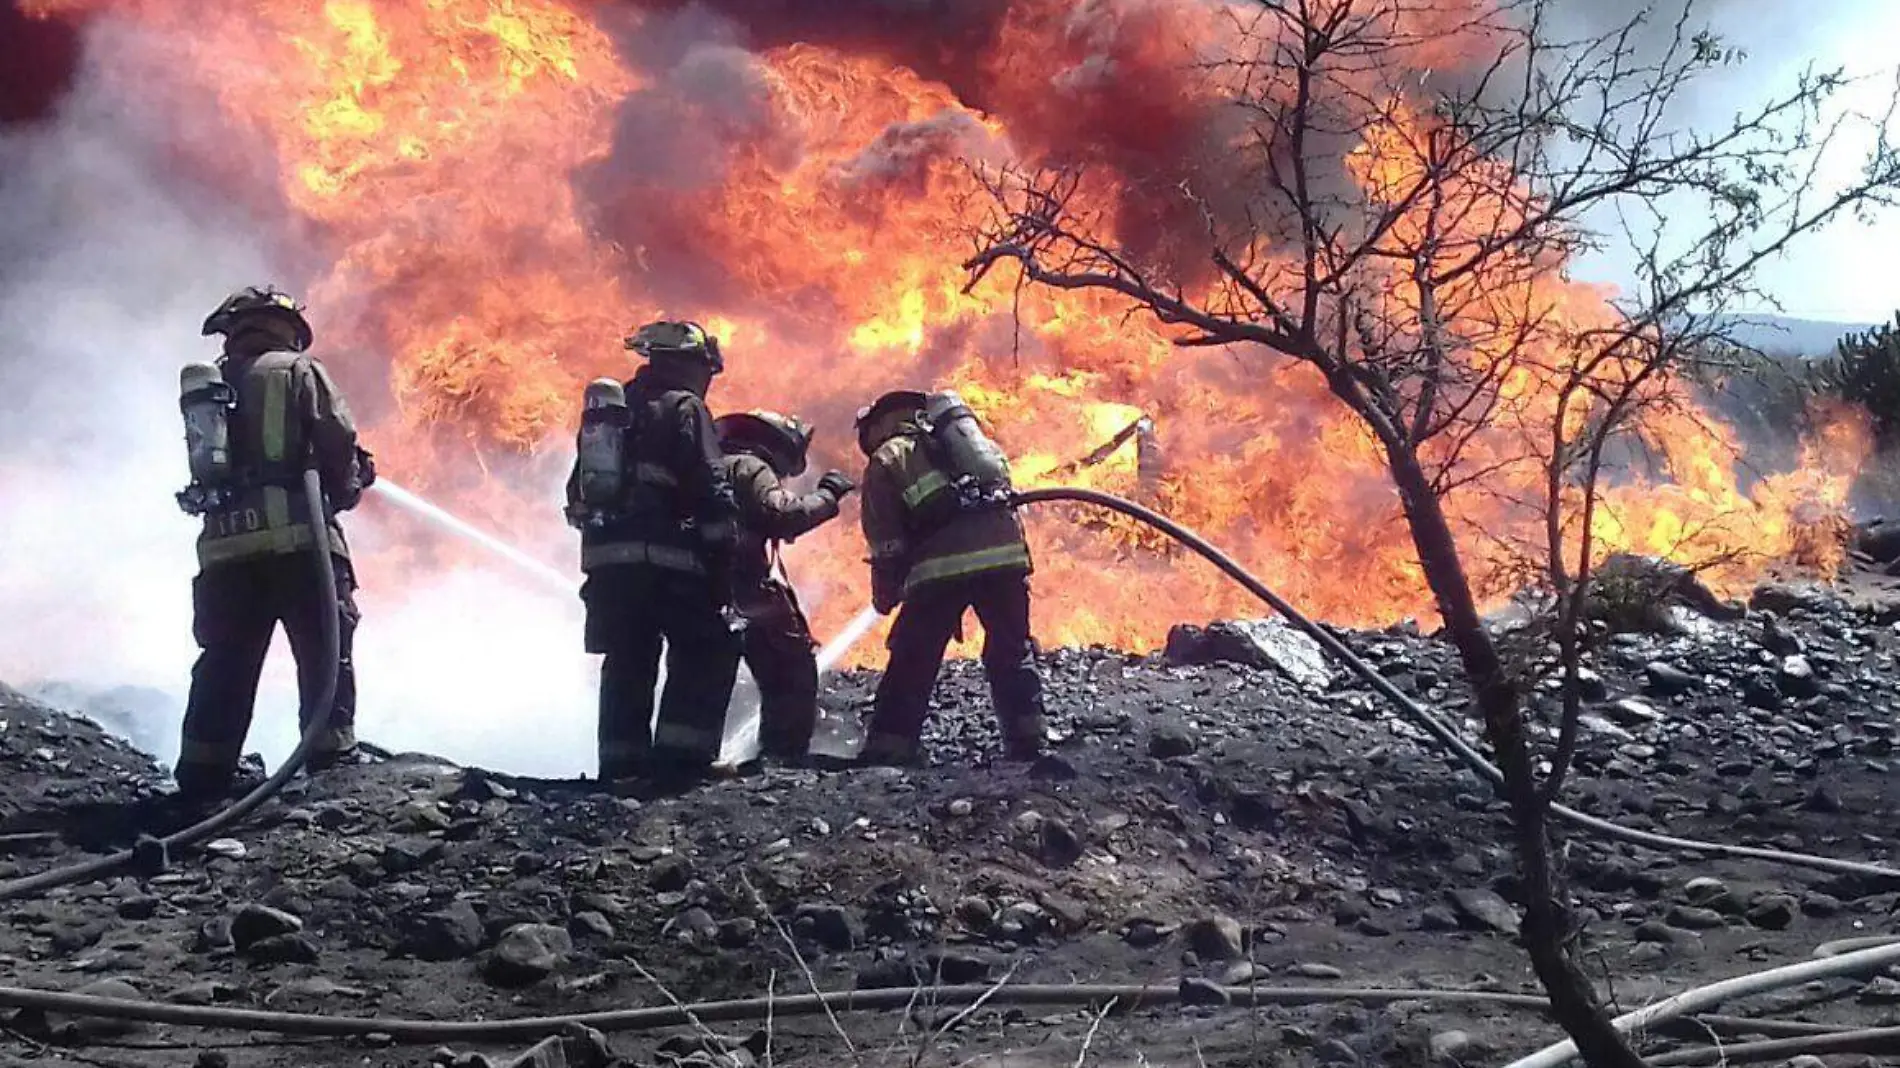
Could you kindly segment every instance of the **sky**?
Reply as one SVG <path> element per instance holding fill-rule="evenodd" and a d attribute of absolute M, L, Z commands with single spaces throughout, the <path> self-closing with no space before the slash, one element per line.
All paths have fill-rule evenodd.
<path fill-rule="evenodd" d="M 1711 11 L 1711 23 L 1728 42 L 1749 52 L 1751 57 L 1712 80 L 1698 102 L 1691 120 L 1704 128 L 1731 120 L 1737 106 L 1787 88 L 1810 60 L 1821 70 L 1836 65 L 1866 79 L 1842 92 L 1840 105 L 1878 112 L 1894 92 L 1893 70 L 1900 57 L 1900 0 L 1728 0 Z M 1780 313 L 1797 318 L 1863 323 L 1890 322 L 1900 305 L 1900 210 L 1888 209 L 1870 226 L 1846 219 L 1824 231 L 1809 236 L 1761 271 L 1760 287 L 1781 303 L 1781 309 L 1763 306 L 1743 310 Z M 1617 282 L 1628 275 L 1612 258 L 1581 265 L 1578 273 L 1593 280 Z M 1842 165 L 1824 180 L 1839 182 L 1851 178 L 1851 166 L 1867 145 L 1837 154 Z"/>

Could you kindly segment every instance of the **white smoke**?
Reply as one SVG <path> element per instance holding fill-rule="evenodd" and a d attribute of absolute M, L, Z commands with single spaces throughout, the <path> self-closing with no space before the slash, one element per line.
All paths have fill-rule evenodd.
<path fill-rule="evenodd" d="M 174 759 L 192 659 L 190 591 L 197 523 L 178 511 L 172 495 L 187 479 L 177 401 L 178 367 L 216 355 L 215 341 L 199 335 L 202 319 L 233 287 L 283 279 L 295 265 L 272 262 L 243 211 L 165 175 L 168 144 L 207 135 L 203 128 L 184 129 L 162 108 L 127 99 L 125 82 L 103 74 L 157 46 L 106 22 L 89 31 L 88 55 L 71 94 L 44 124 L 0 133 L 0 519 L 0 679 L 99 717 L 167 762 Z M 358 595 L 365 618 L 358 632 L 359 736 L 394 750 L 415 750 L 520 774 L 564 775 L 593 769 L 596 667 L 581 651 L 579 602 L 524 583 L 501 563 L 496 570 L 404 577 L 402 590 L 367 588 Z M 280 632 L 267 664 L 248 747 L 274 764 L 295 744 L 296 692 L 291 658 Z M 359 557 L 405 537 L 402 514 L 368 507 L 344 520 Z M 323 319 L 343 309 L 312 308 L 321 356 Z"/>

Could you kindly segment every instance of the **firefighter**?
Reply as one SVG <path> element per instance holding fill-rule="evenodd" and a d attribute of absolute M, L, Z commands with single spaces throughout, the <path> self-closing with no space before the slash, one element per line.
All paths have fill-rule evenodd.
<path fill-rule="evenodd" d="M 939 398 L 949 398 L 962 416 L 969 416 L 954 395 L 895 390 L 857 413 L 859 445 L 869 461 L 863 480 L 862 528 L 871 553 L 873 605 L 881 614 L 899 609 L 887 639 L 890 661 L 875 696 L 860 763 L 905 766 L 920 763 L 920 736 L 944 653 L 966 611 L 973 608 L 985 632 L 982 660 L 1003 738 L 1004 759 L 1033 762 L 1043 753 L 1043 706 L 1030 629 L 1029 582 L 1033 564 L 1019 520 L 1006 502 L 1007 469 L 986 488 L 971 484 L 987 481 L 954 463 L 963 441 L 932 433 L 925 409 Z M 935 425 L 973 430 L 974 419 L 959 421 L 945 415 Z"/>
<path fill-rule="evenodd" d="M 348 406 L 322 363 L 305 354 L 314 339 L 300 303 L 268 286 L 248 288 L 231 295 L 205 319 L 201 334 L 224 337 L 219 364 L 187 367 L 187 443 L 193 450 L 193 486 L 180 495 L 180 504 L 204 520 L 197 547 L 200 570 L 193 582 L 193 635 L 201 651 L 193 670 L 175 777 L 182 796 L 203 801 L 230 790 L 249 728 L 260 674 L 277 624 L 283 623 L 298 669 L 301 727 L 307 728 L 332 666 L 325 659 L 324 616 L 333 607 L 312 552 L 314 533 L 303 487 L 303 472 L 315 466 L 327 501 L 327 529 L 334 565 L 340 642 L 336 690 L 329 722 L 311 747 L 306 767 L 317 771 L 354 758 L 356 686 L 351 653 L 358 613 L 354 601 L 355 581 L 342 528 L 335 514 L 353 508 L 375 477 L 370 455 L 360 447 Z M 192 390 L 194 370 L 213 380 L 224 392 Z M 219 446 L 214 455 L 199 448 L 207 440 Z M 207 425 L 217 428 L 209 439 L 200 430 Z"/>
<path fill-rule="evenodd" d="M 717 758 L 741 649 L 730 604 L 736 506 L 704 396 L 724 365 L 717 338 L 692 321 L 660 321 L 643 325 L 624 344 L 648 362 L 624 385 L 609 379 L 591 384 L 575 468 L 567 490 L 569 521 L 581 529 L 586 650 L 602 656 L 598 730 L 600 778 L 604 781 L 645 778 L 683 785 L 706 775 Z M 666 643 L 666 682 L 656 728 L 652 725 L 662 641 Z"/>
<path fill-rule="evenodd" d="M 781 763 L 798 764 L 805 762 L 818 715 L 818 672 L 815 640 L 780 561 L 780 546 L 837 517 L 842 499 L 857 488 L 847 476 L 835 469 L 821 476 L 813 493 L 796 495 L 781 482 L 804 473 L 813 430 L 797 417 L 757 410 L 723 416 L 715 421 L 739 509 L 740 532 L 734 568 L 735 606 L 746 622 L 742 653 L 760 691 L 760 739 L 762 756 Z"/>

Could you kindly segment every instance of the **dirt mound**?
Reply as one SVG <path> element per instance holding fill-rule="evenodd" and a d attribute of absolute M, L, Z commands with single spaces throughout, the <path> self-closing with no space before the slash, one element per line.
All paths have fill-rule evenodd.
<path fill-rule="evenodd" d="M 9 982 L 68 990 L 110 980 L 127 997 L 365 1016 L 471 1020 L 923 983 L 1134 983 L 1174 991 L 1185 978 L 1230 983 L 1537 989 L 1514 940 L 1513 880 L 1500 809 L 1483 785 L 1348 675 L 1320 688 L 1275 667 L 1065 651 L 1044 658 L 1054 729 L 1072 779 L 988 766 L 997 745 L 979 669 L 955 664 L 938 686 L 927 770 L 769 771 L 664 799 L 617 798 L 580 783 L 527 780 L 410 757 L 301 780 L 235 834 L 154 877 L 89 884 L 9 907 L 0 934 Z M 1602 656 L 1573 798 L 1581 808 L 1645 828 L 1877 860 L 1890 852 L 1895 633 L 1837 602 L 1796 602 L 1683 635 L 1617 638 Z M 1520 1009 L 1351 1002 L 1242 1012 L 1209 1007 L 1146 1009 L 1102 1021 L 1079 1008 L 988 1007 L 962 1017 L 920 995 L 909 1011 L 841 1017 L 845 1040 L 823 1016 L 718 1025 L 719 1044 L 692 1029 L 607 1036 L 608 1050 L 571 1048 L 568 1062 L 751 1064 L 774 1063 L 896 1063 L 927 1047 L 926 1064 L 1011 1053 L 1010 1063 L 1073 1063 L 1084 1042 L 1112 1063 L 1393 1064 L 1488 1060 L 1550 1040 L 1552 1027 Z M 1890 929 L 1893 891 L 1790 869 L 1689 858 L 1574 837 L 1565 840 L 1589 958 L 1611 975 L 1624 1008 L 1711 978 L 1807 957 L 1817 942 Z M 102 730 L 10 695 L 0 699 L 0 829 L 23 844 L 0 867 L 30 871 L 130 837 L 160 770 Z M 0 1047 L 56 1065 L 59 1042 L 141 1047 L 87 1054 L 145 1064 L 311 1065 L 509 1062 L 529 1045 L 439 1050 L 356 1039 L 282 1047 L 182 1028 L 142 1027 L 127 1035 L 29 1016 Z M 1347 638 L 1387 679 L 1459 719 L 1470 703 L 1444 646 L 1398 630 Z M 1878 992 L 1845 980 L 1769 1006 L 1802 1018 L 1888 1023 Z M 857 672 L 833 681 L 828 714 L 855 717 L 877 679 Z"/>

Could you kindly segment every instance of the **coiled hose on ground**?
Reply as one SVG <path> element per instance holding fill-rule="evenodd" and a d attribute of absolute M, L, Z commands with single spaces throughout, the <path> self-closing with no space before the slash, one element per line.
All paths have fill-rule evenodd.
<path fill-rule="evenodd" d="M 272 775 L 230 806 L 158 840 L 166 853 L 205 841 L 250 814 L 282 790 L 303 765 L 319 734 L 328 728 L 334 706 L 340 669 L 341 637 L 336 575 L 328 532 L 328 520 L 319 473 L 313 469 L 304 472 L 303 489 L 313 532 L 313 552 L 318 563 L 320 582 L 329 606 L 323 617 L 323 634 L 328 673 L 315 708 L 309 712 L 308 724 L 295 748 Z M 140 861 L 143 848 L 136 848 L 0 883 L 0 902 L 36 895 L 63 886 L 96 880 Z"/>
<path fill-rule="evenodd" d="M 889 1010 L 916 1004 L 1095 1005 L 1117 1000 L 1124 1008 L 1182 1001 L 1181 991 L 1134 986 L 1078 986 L 956 987 L 819 994 L 502 1021 L 437 1021 L 358 1018 L 180 1006 L 0 986 L 0 1005 L 78 1015 L 310 1035 L 386 1034 L 399 1041 L 539 1038 L 577 1023 L 604 1030 L 635 1030 L 713 1022 L 848 1010 Z M 1100 491 L 1078 488 L 1048 488 L 1017 493 L 1015 505 L 1066 501 L 1103 507 L 1147 524 L 1187 546 L 1278 611 L 1495 786 L 1502 783 L 1502 773 L 1435 714 L 1410 699 L 1330 633 L 1298 611 L 1224 553 L 1188 529 L 1139 504 Z M 1823 947 L 1823 960 L 1742 976 L 1688 992 L 1616 1021 L 1620 1027 L 1656 1026 L 1728 999 L 1822 977 L 1863 973 L 1900 961 L 1900 947 L 1887 940 L 1856 940 L 1854 947 Z M 1628 828 L 1561 806 L 1552 806 L 1555 815 L 1588 831 L 1651 848 L 1760 860 L 1820 870 L 1900 880 L 1900 871 L 1879 865 L 1672 837 Z M 1450 1000 L 1542 1008 L 1542 997 L 1481 991 L 1238 987 L 1223 989 L 1221 1000 L 1234 1005 L 1297 1004 L 1325 1001 Z M 189 844 L 231 824 L 272 796 L 295 772 L 334 700 L 334 675 L 324 703 L 298 747 L 277 774 L 230 809 L 164 840 L 169 844 Z M 1775 1048 L 1804 1052 L 1803 1041 L 1831 1043 L 1825 1049 L 1888 1038 L 1885 1032 L 1845 1032 L 1815 1025 L 1701 1016 L 1702 1022 L 1722 1031 L 1792 1036 Z M 130 852 L 0 885 L 0 901 L 99 876 L 134 859 Z M 1575 1054 L 1566 1042 L 1527 1057 L 1512 1068 L 1562 1064 Z M 332 575 L 326 547 L 319 533 L 325 577 Z M 321 502 L 313 474 L 306 479 L 306 491 Z"/>

